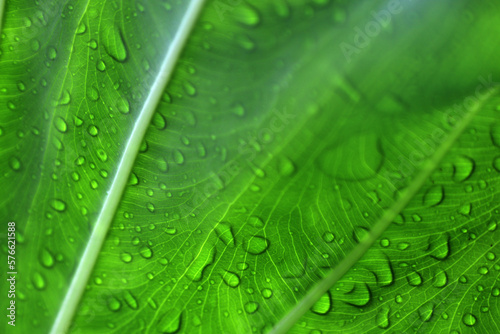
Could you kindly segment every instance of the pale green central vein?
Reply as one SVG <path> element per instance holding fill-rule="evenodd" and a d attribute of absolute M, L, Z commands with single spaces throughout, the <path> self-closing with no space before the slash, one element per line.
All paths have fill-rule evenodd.
<path fill-rule="evenodd" d="M 422 169 L 406 190 L 402 194 L 399 200 L 394 203 L 373 226 L 367 236 L 360 241 L 335 268 L 334 268 L 316 285 L 309 291 L 301 301 L 274 326 L 270 334 L 286 334 L 302 316 L 338 281 L 353 267 L 379 238 L 419 191 L 463 132 L 481 109 L 486 100 L 498 92 L 498 88 L 487 93 L 473 107 L 470 111 L 452 132 L 445 142 L 437 149 L 432 157 L 423 165 Z"/>
<path fill-rule="evenodd" d="M 127 142 L 116 173 L 96 222 L 89 240 L 71 282 L 51 331 L 51 334 L 59 334 L 66 333 L 70 325 L 100 252 L 102 246 L 123 194 L 142 141 L 163 93 L 176 65 L 177 61 L 203 6 L 204 0 L 192 0 L 189 5 L 164 58 L 157 76 L 152 86 L 149 94 L 139 114 L 138 118 Z"/>

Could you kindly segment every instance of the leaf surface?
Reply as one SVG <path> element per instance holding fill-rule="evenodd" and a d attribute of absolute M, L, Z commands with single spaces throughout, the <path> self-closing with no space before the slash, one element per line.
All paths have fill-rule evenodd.
<path fill-rule="evenodd" d="M 207 1 L 199 17 L 189 8 L 202 8 L 195 2 L 105 2 L 92 0 L 75 2 L 7 3 L 0 47 L 0 113 L 1 123 L 2 217 L 17 223 L 17 331 L 62 332 L 67 325 L 58 325 L 61 314 L 67 316 L 70 333 L 239 333 L 272 331 L 297 333 L 424 332 L 441 333 L 495 332 L 499 330 L 498 191 L 500 172 L 500 101 L 493 87 L 498 77 L 499 41 L 476 38 L 497 33 L 500 8 L 496 1 L 400 1 L 398 9 L 386 1 Z M 176 65 L 170 78 L 162 69 L 169 58 Z M 109 228 L 98 229 L 103 219 L 110 222 Z M 73 313 L 64 302 L 79 306 Z M 84 262 L 94 253 L 98 262 Z M 356 51 L 347 56 L 346 43 Z M 196 22 L 192 30 L 182 22 Z M 175 43 L 179 35 L 188 43 Z M 84 290 L 82 297 L 71 286 Z"/>

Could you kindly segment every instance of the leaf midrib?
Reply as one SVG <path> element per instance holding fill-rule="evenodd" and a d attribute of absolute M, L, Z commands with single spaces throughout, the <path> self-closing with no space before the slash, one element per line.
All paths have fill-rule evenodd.
<path fill-rule="evenodd" d="M 318 282 L 291 311 L 286 314 L 271 330 L 270 334 L 286 334 L 302 316 L 338 281 L 353 267 L 382 235 L 394 220 L 405 208 L 422 187 L 450 150 L 481 109 L 487 100 L 498 93 L 500 89 L 496 88 L 491 90 L 483 96 L 478 101 L 465 116 L 455 129 L 451 132 L 447 140 L 444 141 L 430 158 L 426 160 L 421 170 L 395 203 L 391 206 L 373 226 L 367 234 L 347 255 L 338 265 L 330 270 L 321 281 Z"/>
<path fill-rule="evenodd" d="M 50 333 L 52 334 L 66 333 L 70 325 L 98 257 L 108 231 L 124 192 L 142 142 L 166 87 L 171 77 L 181 53 L 203 7 L 204 0 L 191 0 L 185 12 L 184 16 L 176 33 L 161 64 L 159 72 L 143 105 L 120 160 L 117 170 L 106 197 L 80 261 L 72 279 Z M 0 0 L 1 5 L 4 0 Z"/>

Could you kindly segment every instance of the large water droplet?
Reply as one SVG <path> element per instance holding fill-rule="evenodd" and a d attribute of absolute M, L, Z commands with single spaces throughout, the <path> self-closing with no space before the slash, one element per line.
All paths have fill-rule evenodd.
<path fill-rule="evenodd" d="M 100 30 L 101 34 L 100 39 L 103 45 L 105 50 L 109 55 L 113 59 L 118 62 L 126 62 L 128 55 L 128 49 L 124 39 L 123 34 L 121 30 L 118 26 L 109 24 L 107 25 L 103 25 L 104 28 Z"/>
<path fill-rule="evenodd" d="M 215 231 L 217 235 L 222 242 L 228 246 L 233 247 L 235 246 L 235 244 L 233 232 L 231 227 L 228 223 L 222 222 L 215 227 Z"/>
<path fill-rule="evenodd" d="M 182 322 L 183 314 L 178 312 L 174 310 L 170 310 L 165 313 L 159 320 L 157 324 L 157 330 L 161 333 L 167 334 L 171 334 L 178 333 L 182 326 Z"/>
<path fill-rule="evenodd" d="M 475 163 L 473 159 L 464 155 L 456 156 L 453 166 L 453 180 L 456 182 L 462 182 L 468 179 L 473 174 L 475 167 Z"/>
<path fill-rule="evenodd" d="M 259 307 L 259 305 L 257 302 L 253 301 L 248 301 L 244 306 L 245 311 L 249 314 L 252 314 L 258 311 Z"/>
<path fill-rule="evenodd" d="M 428 207 L 436 206 L 442 203 L 444 199 L 445 196 L 444 187 L 440 185 L 434 185 L 427 190 L 423 198 L 423 204 Z"/>
<path fill-rule="evenodd" d="M 383 305 L 384 306 L 380 307 L 377 313 L 376 318 L 376 323 L 379 328 L 383 329 L 387 329 L 390 325 L 390 310 L 389 306 Z"/>
<path fill-rule="evenodd" d="M 240 282 L 240 276 L 235 273 L 228 271 L 226 271 L 223 275 L 222 277 L 224 282 L 230 287 L 235 288 L 239 286 Z"/>
<path fill-rule="evenodd" d="M 208 266 L 214 262 L 216 252 L 215 247 L 208 245 L 203 245 L 199 252 L 196 255 L 195 259 L 191 263 L 188 268 L 186 274 L 187 277 L 196 282 L 202 279 L 203 272 Z"/>
<path fill-rule="evenodd" d="M 428 302 L 426 303 L 420 307 L 418 311 L 420 320 L 424 322 L 429 322 L 433 316 L 434 310 L 435 305 L 431 302 Z"/>
<path fill-rule="evenodd" d="M 50 205 L 53 209 L 59 212 L 64 212 L 66 209 L 66 204 L 64 201 L 57 199 L 53 199 L 52 201 L 51 199 Z"/>
<path fill-rule="evenodd" d="M 251 254 L 256 255 L 262 254 L 263 253 L 269 248 L 270 244 L 269 240 L 264 237 L 260 236 L 252 236 L 248 241 L 246 245 L 246 251 Z"/>
<path fill-rule="evenodd" d="M 475 325 L 477 321 L 477 319 L 473 314 L 469 313 L 465 313 L 463 316 L 462 320 L 465 325 L 471 327 Z"/>
<path fill-rule="evenodd" d="M 329 291 L 326 292 L 328 293 L 323 294 L 319 300 L 315 303 L 311 309 L 311 311 L 317 314 L 321 315 L 325 315 L 331 311 L 332 307 L 332 299 L 331 295 Z"/>

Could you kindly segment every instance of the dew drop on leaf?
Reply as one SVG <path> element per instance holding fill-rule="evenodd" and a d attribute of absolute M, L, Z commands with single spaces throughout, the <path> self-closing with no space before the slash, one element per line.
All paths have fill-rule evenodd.
<path fill-rule="evenodd" d="M 383 329 L 387 329 L 390 325 L 390 310 L 389 306 L 383 305 L 385 306 L 380 307 L 377 313 L 376 318 L 376 323 L 379 328 Z"/>
<path fill-rule="evenodd" d="M 240 278 L 238 274 L 228 271 L 226 271 L 223 275 L 222 277 L 225 284 L 232 288 L 235 288 L 239 286 L 240 284 Z"/>
<path fill-rule="evenodd" d="M 215 247 L 208 245 L 203 245 L 199 252 L 197 253 L 195 258 L 189 266 L 186 273 L 186 276 L 193 281 L 197 282 L 201 280 L 203 275 L 203 271 L 211 264 L 214 262 L 216 252 Z"/>
<path fill-rule="evenodd" d="M 463 323 L 467 326 L 471 327 L 475 325 L 477 321 L 477 319 L 473 314 L 469 313 L 465 313 L 462 318 Z"/>
<path fill-rule="evenodd" d="M 53 209 L 59 212 L 64 212 L 66 209 L 66 203 L 63 201 L 59 199 L 55 199 L 51 200 L 50 204 Z"/>
<path fill-rule="evenodd" d="M 150 247 L 144 246 L 139 250 L 139 252 L 142 257 L 146 259 L 150 259 L 153 255 L 153 252 Z"/>
<path fill-rule="evenodd" d="M 127 290 L 124 295 L 124 299 L 128 306 L 131 308 L 135 310 L 137 310 L 139 306 L 137 300 L 132 294 L 131 292 Z"/>
<path fill-rule="evenodd" d="M 54 258 L 52 254 L 45 248 L 43 248 L 40 254 L 40 262 L 42 265 L 43 266 L 47 268 L 50 268 L 54 266 Z"/>
<path fill-rule="evenodd" d="M 279 168 L 279 173 L 284 176 L 288 176 L 292 175 L 295 171 L 295 166 L 293 162 L 289 159 L 285 157 L 282 157 L 279 161 L 278 170 Z"/>
<path fill-rule="evenodd" d="M 493 162 L 493 166 L 496 171 L 500 173 L 500 156 L 498 156 L 494 158 Z"/>
<path fill-rule="evenodd" d="M 246 251 L 251 254 L 254 255 L 259 255 L 263 253 L 268 249 L 270 244 L 269 240 L 264 237 L 260 236 L 252 236 L 248 241 L 246 247 Z"/>
<path fill-rule="evenodd" d="M 423 281 L 422 277 L 418 272 L 414 271 L 412 271 L 406 277 L 409 284 L 409 285 L 414 286 L 418 286 L 422 285 Z"/>
<path fill-rule="evenodd" d="M 59 116 L 57 116 L 54 121 L 55 128 L 60 132 L 62 133 L 66 133 L 68 129 L 68 128 L 67 124 L 65 120 Z"/>
<path fill-rule="evenodd" d="M 435 305 L 431 302 L 427 302 L 418 309 L 418 312 L 420 320 L 424 322 L 429 322 L 433 316 L 434 310 Z"/>
<path fill-rule="evenodd" d="M 268 288 L 264 288 L 261 292 L 262 296 L 266 299 L 268 299 L 272 297 L 273 293 L 273 291 L 272 290 Z"/>
<path fill-rule="evenodd" d="M 448 279 L 446 272 L 442 270 L 440 270 L 434 275 L 433 282 L 433 286 L 439 288 L 446 286 Z"/>
<path fill-rule="evenodd" d="M 122 63 L 126 61 L 128 57 L 128 49 L 124 39 L 123 34 L 119 27 L 115 25 L 103 25 L 103 29 L 101 29 L 100 41 L 101 40 L 105 50 L 111 58 L 118 62 Z"/>
<path fill-rule="evenodd" d="M 21 162 L 18 158 L 14 156 L 9 159 L 9 165 L 11 169 L 15 171 L 19 171 L 20 170 L 22 166 Z"/>
<path fill-rule="evenodd" d="M 260 217 L 256 216 L 250 216 L 248 220 L 249 225 L 256 228 L 261 228 L 265 225 L 263 221 Z"/>
<path fill-rule="evenodd" d="M 311 311 L 319 315 L 325 315 L 331 311 L 332 307 L 332 298 L 330 292 L 328 291 L 320 297 L 320 299 L 312 306 Z"/>
<path fill-rule="evenodd" d="M 183 153 L 179 150 L 174 150 L 173 153 L 173 158 L 174 162 L 180 165 L 184 163 L 184 157 Z"/>
<path fill-rule="evenodd" d="M 222 222 L 215 227 L 215 231 L 220 240 L 226 245 L 234 248 L 235 244 L 233 232 L 231 227 L 228 223 Z"/>
<path fill-rule="evenodd" d="M 165 313 L 159 320 L 156 327 L 157 331 L 161 333 L 168 334 L 172 334 L 177 333 L 180 331 L 182 324 L 182 320 L 183 316 L 181 312 L 180 314 L 174 310 L 170 310 Z"/>
<path fill-rule="evenodd" d="M 39 290 L 43 290 L 46 288 L 46 284 L 45 279 L 41 273 L 37 272 L 35 272 L 32 277 L 32 282 L 35 289 Z"/>
<path fill-rule="evenodd" d="M 130 253 L 126 252 L 122 252 L 120 255 L 120 259 L 124 262 L 126 263 L 130 263 L 132 260 L 132 255 Z"/>
<path fill-rule="evenodd" d="M 96 137 L 99 133 L 99 129 L 94 125 L 90 125 L 87 129 L 87 131 L 91 136 Z"/>
<path fill-rule="evenodd" d="M 252 27 L 258 25 L 260 21 L 260 17 L 259 13 L 256 9 L 251 6 L 247 4 L 239 4 L 241 5 L 235 7 L 233 12 L 232 14 L 237 21 L 247 26 Z"/>
<path fill-rule="evenodd" d="M 259 307 L 259 305 L 257 302 L 253 301 L 248 301 L 244 306 L 245 312 L 249 314 L 252 314 L 258 311 Z"/>
<path fill-rule="evenodd" d="M 456 156 L 453 166 L 453 180 L 456 182 L 462 182 L 470 178 L 473 173 L 475 169 L 475 163 L 473 159 L 464 155 Z"/>
<path fill-rule="evenodd" d="M 444 187 L 440 185 L 435 185 L 431 187 L 426 191 L 426 192 L 423 199 L 423 204 L 428 207 L 431 207 L 436 206 L 442 203 L 444 199 L 445 196 Z"/>
<path fill-rule="evenodd" d="M 107 302 L 107 305 L 110 311 L 115 312 L 119 310 L 120 310 L 121 306 L 121 302 L 114 297 L 110 297 Z"/>

